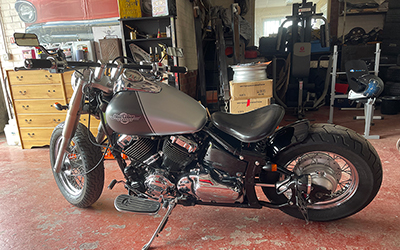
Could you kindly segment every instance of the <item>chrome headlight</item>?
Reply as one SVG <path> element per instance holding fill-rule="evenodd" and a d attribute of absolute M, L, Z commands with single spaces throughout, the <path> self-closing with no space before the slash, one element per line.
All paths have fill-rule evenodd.
<path fill-rule="evenodd" d="M 37 13 L 36 9 L 33 4 L 27 1 L 21 1 L 15 3 L 15 8 L 21 20 L 26 23 L 34 23 L 37 19 Z"/>

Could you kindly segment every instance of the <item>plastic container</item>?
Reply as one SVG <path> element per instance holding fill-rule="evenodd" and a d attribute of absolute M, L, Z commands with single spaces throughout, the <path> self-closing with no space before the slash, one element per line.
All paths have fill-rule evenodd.
<path fill-rule="evenodd" d="M 6 137 L 7 143 L 8 145 L 13 146 L 20 145 L 20 140 L 18 132 L 18 128 L 16 123 L 15 120 L 9 120 L 9 124 L 6 124 L 4 128 L 4 132 Z"/>

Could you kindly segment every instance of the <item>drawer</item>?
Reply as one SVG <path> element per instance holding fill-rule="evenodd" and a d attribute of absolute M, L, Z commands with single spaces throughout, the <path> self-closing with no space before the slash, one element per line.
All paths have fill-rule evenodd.
<path fill-rule="evenodd" d="M 54 127 L 58 125 L 60 123 L 65 120 L 66 114 L 64 113 L 54 113 L 46 114 L 48 113 L 44 114 L 18 114 L 17 116 L 20 128 L 21 127 Z"/>
<path fill-rule="evenodd" d="M 73 91 L 71 84 L 66 83 L 65 86 L 65 88 L 66 96 L 68 100 L 72 97 Z"/>
<path fill-rule="evenodd" d="M 50 143 L 50 139 L 48 140 L 26 140 L 22 142 L 22 148 L 25 149 L 29 149 L 33 147 L 39 147 L 48 146 Z"/>
<path fill-rule="evenodd" d="M 70 72 L 66 72 L 61 75 L 63 75 L 64 83 L 72 84 L 71 83 L 71 77 L 74 72 L 75 71 L 68 71 Z"/>
<path fill-rule="evenodd" d="M 96 128 L 97 130 L 99 123 L 100 125 L 100 120 L 98 120 L 92 116 L 90 118 L 90 127 L 92 128 Z M 85 114 L 87 115 L 81 115 L 80 119 L 80 123 L 84 124 L 87 128 L 88 124 L 88 119 L 89 115 Z"/>
<path fill-rule="evenodd" d="M 61 111 L 56 110 L 54 107 L 54 103 L 58 102 L 62 104 L 65 102 L 61 99 L 45 99 L 43 100 L 16 100 L 14 101 L 17 114 L 40 113 L 52 113 L 57 112 L 62 113 L 66 113 L 66 111 L 65 110 Z"/>
<path fill-rule="evenodd" d="M 63 96 L 62 85 L 60 84 L 45 84 L 47 85 L 41 84 L 43 85 L 13 85 L 11 86 L 13 94 L 14 100 L 23 99 L 42 99 L 46 98 L 55 99 L 63 99 L 64 94 Z"/>
<path fill-rule="evenodd" d="M 21 71 L 7 71 L 8 77 L 10 84 L 10 85 L 23 84 L 54 84 L 61 83 L 62 81 L 62 76 L 61 74 L 53 73 L 49 73 L 48 71 L 44 70 L 23 70 Z"/>
<path fill-rule="evenodd" d="M 50 142 L 51 135 L 53 131 L 53 128 L 20 128 L 21 138 L 24 141 L 29 141 L 33 140 L 46 141 Z"/>
<path fill-rule="evenodd" d="M 28 149 L 35 146 L 38 147 L 45 146 L 50 144 L 51 135 L 54 129 L 52 128 L 24 128 L 20 127 L 22 146 L 23 149 Z M 94 136 L 96 137 L 97 133 L 97 129 L 92 128 L 90 129 Z"/>

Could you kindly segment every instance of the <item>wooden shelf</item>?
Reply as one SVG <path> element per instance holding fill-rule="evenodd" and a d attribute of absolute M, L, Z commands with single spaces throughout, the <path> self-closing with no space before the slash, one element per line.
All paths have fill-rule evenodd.
<path fill-rule="evenodd" d="M 129 39 L 125 41 L 127 42 L 141 42 L 156 41 L 170 40 L 173 38 L 168 37 L 164 37 L 162 38 L 154 38 L 142 39 L 138 39 L 131 40 Z"/>
<path fill-rule="evenodd" d="M 346 13 L 346 16 L 350 16 L 363 15 L 372 15 L 381 14 L 385 14 L 388 12 L 384 11 L 361 11 L 359 12 L 350 12 Z M 339 15 L 343 17 L 345 15 L 343 14 Z"/>

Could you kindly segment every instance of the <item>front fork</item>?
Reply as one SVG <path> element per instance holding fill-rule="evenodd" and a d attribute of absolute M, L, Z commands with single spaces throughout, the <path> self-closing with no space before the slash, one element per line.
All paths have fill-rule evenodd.
<path fill-rule="evenodd" d="M 56 161 L 53 167 L 53 171 L 60 174 L 62 163 L 66 155 L 67 149 L 70 143 L 71 139 L 75 133 L 80 118 L 82 107 L 84 102 L 83 87 L 89 82 L 91 74 L 91 69 L 84 69 L 83 74 L 79 79 L 76 87 L 71 98 L 65 121 L 65 124 L 62 133 L 62 140 L 56 157 Z"/>

